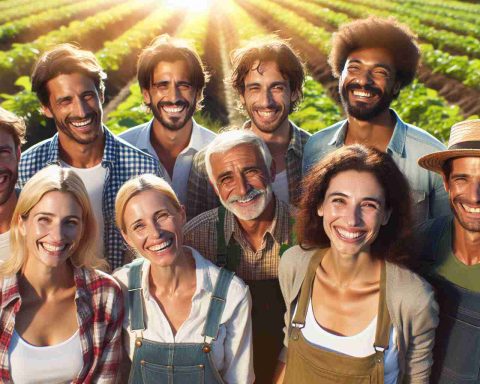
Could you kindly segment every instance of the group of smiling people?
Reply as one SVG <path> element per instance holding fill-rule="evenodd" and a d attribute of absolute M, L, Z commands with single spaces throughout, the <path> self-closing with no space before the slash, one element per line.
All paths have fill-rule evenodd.
<path fill-rule="evenodd" d="M 416 47 L 410 32 L 395 21 L 372 18 L 354 23 L 358 31 L 379 33 L 380 48 L 367 44 L 345 52 L 340 87 L 348 119 L 337 126 L 331 139 L 332 128 L 313 136 L 305 147 L 304 171 L 298 161 L 288 159 L 291 147 L 300 146 L 302 151 L 309 135 L 288 121 L 289 106 L 300 98 L 284 66 L 294 54 L 286 42 L 274 42 L 262 59 L 254 57 L 261 50 L 245 50 L 238 61 L 247 60 L 241 81 L 242 103 L 255 98 L 247 126 L 218 133 L 193 159 L 191 175 L 197 171 L 197 204 L 218 200 L 222 204 L 187 221 L 191 209 L 185 188 L 179 194 L 177 164 L 160 151 L 151 155 L 115 137 L 101 123 L 102 79 L 92 80 L 91 72 L 100 73 L 93 55 L 67 45 L 44 54 L 34 70 L 34 86 L 47 116 L 53 118 L 59 134 L 23 153 L 20 163 L 19 191 L 14 192 L 21 140 L 16 116 L 0 109 L 0 210 L 11 208 L 8 257 L 0 265 L 0 382 L 5 383 L 246 383 L 308 384 L 313 383 L 429 383 L 434 362 L 435 331 L 439 322 L 438 292 L 417 272 L 424 271 L 419 254 L 432 254 L 440 232 L 452 219 L 445 219 L 423 231 L 427 239 L 414 236 L 427 217 L 417 204 L 427 200 L 426 212 L 448 202 L 439 173 L 448 192 L 463 179 L 465 190 L 474 184 L 466 179 L 479 167 L 460 172 L 458 160 L 471 155 L 480 135 L 480 121 L 464 122 L 453 127 L 451 152 L 421 129 L 403 123 L 388 105 L 404 85 L 396 65 L 415 66 L 400 60 L 382 45 L 390 38 L 405 42 L 405 47 Z M 155 115 L 151 123 L 129 133 L 133 136 L 148 128 L 151 150 L 162 147 L 154 138 L 156 129 L 173 135 L 189 127 L 192 138 L 198 128 L 192 117 L 197 99 L 188 105 L 186 93 L 201 94 L 187 74 L 190 57 L 184 54 L 155 60 L 146 53 L 138 63 L 152 61 L 141 92 Z M 435 383 L 462 383 L 462 366 L 454 373 L 445 362 L 458 352 L 448 343 L 440 343 L 443 349 L 435 354 Z M 82 172 L 101 164 L 102 187 L 93 199 L 89 184 L 94 174 Z M 468 212 L 455 217 L 480 222 L 476 206 L 480 201 L 479 187 L 477 203 L 462 203 Z M 273 139 L 285 128 L 289 153 L 277 154 Z M 375 142 L 353 140 L 369 124 L 375 127 Z M 441 340 L 463 334 L 442 323 Z M 427 149 L 432 153 L 421 153 L 420 172 L 412 165 L 411 156 Z M 391 148 L 404 132 L 400 161 Z M 120 249 L 128 262 L 115 265 Z M 412 191 L 412 185 L 426 187 L 431 193 Z M 289 178 L 277 183 L 282 171 Z M 339 148 L 318 150 L 333 143 Z M 122 179 L 114 193 L 112 183 Z M 117 268 L 109 275 L 109 263 Z M 291 180 L 299 180 L 291 189 Z"/>

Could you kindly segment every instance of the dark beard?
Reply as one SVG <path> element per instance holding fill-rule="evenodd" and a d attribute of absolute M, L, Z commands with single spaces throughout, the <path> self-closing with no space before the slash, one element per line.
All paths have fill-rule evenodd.
<path fill-rule="evenodd" d="M 377 88 L 373 87 L 367 85 L 363 87 L 357 84 L 351 84 L 341 89 L 341 99 L 344 109 L 348 114 L 350 116 L 362 121 L 367 121 L 372 119 L 384 112 L 387 108 L 388 109 L 394 97 L 391 94 L 383 93 Z M 380 98 L 376 104 L 371 107 L 357 106 L 350 104 L 348 96 L 348 92 L 355 89 L 361 89 L 375 94 L 380 96 Z"/>
<path fill-rule="evenodd" d="M 480 232 L 480 222 L 476 223 L 467 223 L 463 221 L 460 214 L 458 214 L 457 210 L 455 205 L 450 201 L 450 206 L 453 213 L 456 219 L 463 229 L 464 229 L 469 232 Z"/>
<path fill-rule="evenodd" d="M 171 131 L 176 131 L 181 130 L 192 117 L 194 115 L 196 108 L 196 100 L 193 101 L 195 102 L 191 104 L 184 102 L 176 103 L 160 102 L 155 106 L 149 105 L 150 109 L 151 109 L 155 119 L 160 122 L 162 126 Z M 163 118 L 161 111 L 162 106 L 166 105 L 173 106 L 185 106 L 186 110 L 186 114 L 184 119 L 180 120 L 173 121 L 169 121 Z"/>

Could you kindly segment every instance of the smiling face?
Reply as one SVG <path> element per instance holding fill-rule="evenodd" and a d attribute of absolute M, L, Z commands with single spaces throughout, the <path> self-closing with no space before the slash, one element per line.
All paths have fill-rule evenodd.
<path fill-rule="evenodd" d="M 223 153 L 213 153 L 210 158 L 212 169 L 212 174 L 215 184 L 215 188 L 220 199 L 223 205 L 237 217 L 241 220 L 253 220 L 259 217 L 265 210 L 272 199 L 272 191 L 271 186 L 273 170 L 268 170 L 264 160 L 259 150 L 253 144 L 241 144 Z"/>
<path fill-rule="evenodd" d="M 339 81 L 339 85 L 342 103 L 348 114 L 360 120 L 370 120 L 388 109 L 393 99 L 400 89 L 400 84 L 395 78 L 395 63 L 392 55 L 386 48 L 363 48 L 351 52 L 347 59 Z"/>
<path fill-rule="evenodd" d="M 191 119 L 196 109 L 197 99 L 200 95 L 198 90 L 193 87 L 191 80 L 191 72 L 186 62 L 182 60 L 178 60 L 173 62 L 159 62 L 156 66 L 153 73 L 150 89 L 142 89 L 144 101 L 151 109 L 156 121 L 161 124 L 164 128 L 174 131 L 180 130 L 188 124 L 186 123 L 191 123 Z"/>
<path fill-rule="evenodd" d="M 451 160 L 451 171 L 448 180 L 444 180 L 445 188 L 449 195 L 450 205 L 457 221 L 466 231 L 475 232 L 480 232 L 480 157 L 463 157 L 457 158 Z"/>
<path fill-rule="evenodd" d="M 268 61 L 260 63 L 256 61 L 245 78 L 244 83 L 245 89 L 244 94 L 240 96 L 241 101 L 254 125 L 260 132 L 270 133 L 275 131 L 281 124 L 285 122 L 289 115 L 291 104 L 298 98 L 298 94 L 293 94 L 290 88 L 288 79 L 284 78 L 279 70 L 277 63 L 272 61 Z"/>
<path fill-rule="evenodd" d="M 83 227 L 82 208 L 76 199 L 71 193 L 56 191 L 52 191 L 45 194 L 39 201 L 30 211 L 27 217 L 20 219 L 19 228 L 20 232 L 25 239 L 27 260 L 32 265 L 42 265 L 50 268 L 54 268 L 63 264 L 74 253 L 77 248 L 82 235 Z"/>
<path fill-rule="evenodd" d="M 103 139 L 102 116 L 103 112 L 102 107 L 103 98 L 96 89 L 94 81 L 85 75 L 78 73 L 61 74 L 47 82 L 47 87 L 49 94 L 49 106 L 43 106 L 44 114 L 48 117 L 54 119 L 59 135 L 61 143 L 74 143 L 83 145 L 87 145 Z"/>
<path fill-rule="evenodd" d="M 177 261 L 177 257 L 182 248 L 183 242 L 183 236 L 182 229 L 186 219 L 185 213 L 182 207 L 178 211 L 166 195 L 156 190 L 151 189 L 139 193 L 131 198 L 126 204 L 123 217 L 125 230 L 121 233 L 128 244 L 153 264 L 159 266 L 164 267 L 173 265 Z"/>
<path fill-rule="evenodd" d="M 381 226 L 387 224 L 390 214 L 385 205 L 384 191 L 373 174 L 366 172 L 361 172 L 350 170 L 336 174 L 330 181 L 323 204 L 318 209 L 318 215 L 323 217 L 323 227 L 331 243 L 332 250 L 342 255 L 356 255 L 362 252 L 370 252 L 370 247 L 376 238 Z"/>
<path fill-rule="evenodd" d="M 14 140 L 11 134 L 4 129 L 0 129 L 0 206 L 4 204 L 12 198 L 14 194 L 15 186 L 18 176 L 18 164 L 20 156 L 20 148 L 15 146 Z"/>

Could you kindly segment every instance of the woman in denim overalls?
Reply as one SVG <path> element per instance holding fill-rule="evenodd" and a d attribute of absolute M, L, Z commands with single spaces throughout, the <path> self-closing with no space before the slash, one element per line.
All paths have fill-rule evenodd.
<path fill-rule="evenodd" d="M 123 287 L 128 312 L 124 322 L 125 348 L 132 362 L 130 373 L 122 375 L 131 383 L 189 383 L 252 383 L 254 379 L 252 364 L 251 331 L 251 321 L 250 317 L 251 301 L 247 287 L 229 271 L 220 269 L 202 257 L 196 250 L 183 246 L 182 228 L 185 221 L 185 212 L 172 189 L 164 180 L 152 175 L 142 175 L 124 184 L 118 193 L 116 203 L 116 221 L 128 245 L 142 257 L 116 271 L 115 276 Z"/>

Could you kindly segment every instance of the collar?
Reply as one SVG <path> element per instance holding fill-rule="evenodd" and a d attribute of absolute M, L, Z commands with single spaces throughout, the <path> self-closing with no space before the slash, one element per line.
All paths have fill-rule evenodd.
<path fill-rule="evenodd" d="M 292 151 L 301 158 L 303 155 L 302 141 L 301 132 L 300 128 L 293 123 L 293 122 L 289 120 L 290 129 L 291 135 L 290 141 L 286 152 Z M 243 124 L 242 129 L 251 130 L 252 120 L 248 120 Z"/>
<path fill-rule="evenodd" d="M 395 153 L 401 156 L 405 153 L 404 152 L 407 130 L 407 126 L 393 109 L 390 109 L 390 113 L 393 115 L 396 120 L 396 122 L 392 136 L 390 141 L 387 147 L 387 152 L 391 153 Z M 344 120 L 344 121 L 337 123 L 337 129 L 334 134 L 332 138 L 328 143 L 328 145 L 337 147 L 338 148 L 344 145 L 348 124 L 348 120 Z"/>
<path fill-rule="evenodd" d="M 116 161 L 117 153 L 117 148 L 118 144 L 116 139 L 114 135 L 103 125 L 103 130 L 105 137 L 105 145 L 102 159 L 102 163 L 113 163 Z M 49 154 L 47 161 L 47 164 L 59 164 L 61 159 L 59 153 L 59 138 L 57 132 L 52 138 L 49 144 L 48 152 Z"/>
<path fill-rule="evenodd" d="M 158 157 L 151 143 L 151 133 L 153 126 L 154 119 L 152 118 L 149 122 L 145 124 L 138 136 L 138 138 L 136 146 L 142 151 L 150 154 L 158 159 Z M 192 117 L 192 131 L 189 143 L 187 147 L 182 150 L 182 152 L 186 152 L 191 149 L 195 150 L 197 152 L 201 150 L 204 146 L 204 141 L 202 138 L 201 128 Z"/>
<path fill-rule="evenodd" d="M 278 243 L 282 242 L 281 232 L 281 228 L 276 224 L 280 222 L 279 218 L 282 216 L 282 209 L 280 201 L 273 194 L 273 198 L 275 202 L 275 211 L 273 220 L 269 228 L 265 231 L 264 238 L 268 233 Z M 243 236 L 243 231 L 240 226 L 234 214 L 226 208 L 225 219 L 225 240 L 228 245 L 234 233 L 238 234 Z"/>

